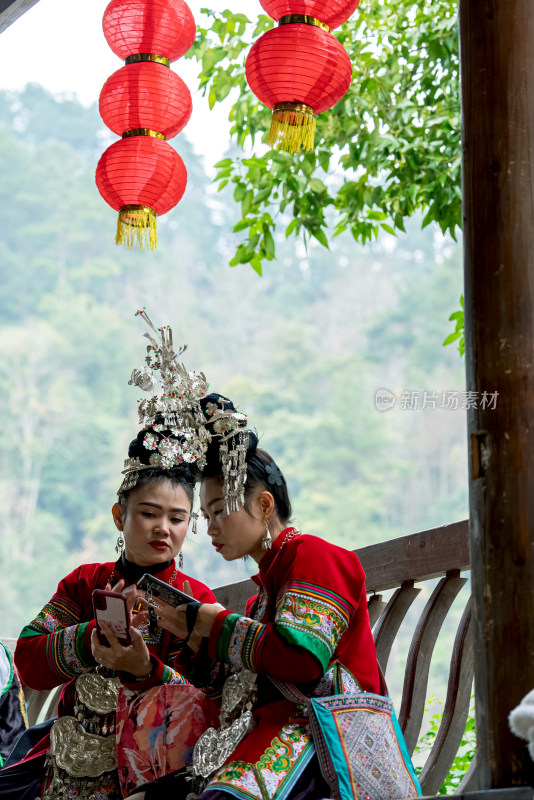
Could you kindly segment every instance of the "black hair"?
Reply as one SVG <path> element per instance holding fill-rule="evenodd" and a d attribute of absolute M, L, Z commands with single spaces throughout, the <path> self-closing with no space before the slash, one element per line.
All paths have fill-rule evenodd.
<path fill-rule="evenodd" d="M 251 498 L 260 490 L 267 489 L 273 496 L 276 511 L 280 521 L 284 524 L 288 522 L 292 514 L 292 509 L 285 478 L 272 457 L 266 450 L 258 447 L 258 436 L 253 432 L 249 430 L 249 443 L 246 456 L 247 474 L 244 496 L 245 500 L 244 507 L 249 512 Z"/>
<path fill-rule="evenodd" d="M 246 456 L 247 476 L 244 493 L 244 508 L 250 514 L 250 502 L 253 496 L 260 490 L 268 490 L 273 496 L 276 511 L 280 521 L 284 524 L 288 522 L 292 514 L 292 510 L 285 478 L 272 457 L 268 452 L 258 447 L 258 437 L 254 432 L 249 430 L 248 434 L 249 438 Z M 222 479 L 223 475 L 219 452 L 219 438 L 214 436 L 208 448 L 206 455 L 206 465 L 200 477 L 218 477 Z M 205 410 L 208 402 L 214 402 L 224 410 L 235 410 L 232 401 L 218 394 L 211 394 L 201 400 L 201 404 Z M 209 420 L 206 424 L 210 430 Z"/>
<path fill-rule="evenodd" d="M 198 469 L 194 464 L 182 463 L 167 469 L 156 466 L 149 466 L 151 453 L 144 445 L 144 440 L 147 433 L 147 429 L 142 429 L 134 440 L 129 445 L 128 458 L 137 458 L 144 465 L 148 467 L 139 471 L 135 485 L 123 491 L 118 491 L 118 501 L 125 512 L 129 497 L 140 487 L 154 484 L 167 479 L 173 486 L 183 486 L 192 508 L 193 504 L 195 483 L 198 479 Z M 159 440 L 175 435 L 170 429 L 149 432 Z"/>

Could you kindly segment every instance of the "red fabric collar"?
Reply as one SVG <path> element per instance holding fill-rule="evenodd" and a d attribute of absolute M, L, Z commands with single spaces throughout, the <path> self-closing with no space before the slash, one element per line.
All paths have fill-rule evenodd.
<path fill-rule="evenodd" d="M 296 530 L 293 526 L 291 526 L 283 530 L 275 540 L 273 541 L 272 546 L 266 553 L 259 564 L 259 573 L 251 576 L 251 580 L 259 586 L 264 583 L 264 578 L 267 572 L 276 556 L 280 551 L 288 534 Z"/>

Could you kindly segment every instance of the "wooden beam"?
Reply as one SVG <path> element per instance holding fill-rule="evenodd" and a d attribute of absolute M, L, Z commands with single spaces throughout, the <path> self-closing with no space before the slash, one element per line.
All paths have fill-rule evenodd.
<path fill-rule="evenodd" d="M 479 789 L 498 789 L 516 785 L 534 785 L 534 765 L 523 741 L 509 732 L 508 714 L 534 686 L 534 171 L 534 3 L 530 0 L 460 0 L 460 37 L 463 121 L 463 171 L 466 350 L 467 390 L 477 393 L 478 407 L 468 411 L 468 431 L 470 442 L 470 525 L 474 606 L 476 708 L 477 718 L 477 761 Z M 496 403 L 481 403 L 497 390 Z"/>
<path fill-rule="evenodd" d="M 462 521 L 361 548 L 355 549 L 366 574 L 366 587 L 368 592 L 377 592 L 399 586 L 407 581 L 415 580 L 422 581 L 455 570 L 462 571 L 470 568 L 470 561 L 468 543 L 468 524 L 466 519 Z"/>
<path fill-rule="evenodd" d="M 17 19 L 31 7 L 36 4 L 39 0 L 0 0 L 0 33 L 12 24 Z"/>

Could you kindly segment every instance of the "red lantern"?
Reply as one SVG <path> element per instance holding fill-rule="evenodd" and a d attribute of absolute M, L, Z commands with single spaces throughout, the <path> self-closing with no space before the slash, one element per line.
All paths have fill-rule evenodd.
<path fill-rule="evenodd" d="M 181 57 L 192 46 L 196 33 L 195 20 L 185 0 L 111 0 L 104 13 L 103 20 L 103 29 L 105 38 L 113 52 L 123 60 L 134 54 L 157 54 L 166 58 L 171 62 Z"/>
<path fill-rule="evenodd" d="M 315 114 L 330 108 L 340 100 L 349 88 L 352 72 L 351 64 L 346 51 L 329 30 L 345 22 L 359 4 L 359 0 L 260 0 L 261 5 L 278 23 L 278 28 L 266 32 L 252 47 L 246 62 L 246 77 L 250 87 L 259 99 L 274 111 L 267 141 L 272 147 L 293 152 L 312 149 L 315 132 Z"/>
<path fill-rule="evenodd" d="M 360 0 L 323 0 L 260 0 L 260 4 L 269 15 L 276 21 L 287 15 L 307 15 L 318 19 L 324 23 L 331 29 L 335 29 L 348 19 L 359 5 Z"/>
<path fill-rule="evenodd" d="M 187 123 L 191 115 L 192 109 L 191 95 L 184 81 L 173 71 L 159 64 L 148 62 L 130 64 L 121 68 L 108 78 L 101 91 L 99 102 L 99 110 L 104 123 L 114 132 L 119 135 L 134 129 L 147 129 L 159 132 L 169 139 L 177 135 Z"/>
<path fill-rule="evenodd" d="M 351 81 L 352 67 L 348 54 L 338 40 L 327 31 L 315 25 L 292 23 L 268 31 L 253 45 L 246 61 L 246 78 L 251 89 L 262 102 L 274 111 L 267 143 L 294 152 L 302 148 L 312 150 L 315 130 L 315 116 L 336 104 L 348 90 Z"/>
<path fill-rule="evenodd" d="M 168 211 L 179 202 L 185 190 L 187 174 L 181 157 L 164 141 L 180 132 L 190 118 L 192 107 L 191 95 L 185 83 L 169 69 L 170 63 L 185 53 L 193 43 L 196 32 L 195 21 L 185 0 L 111 0 L 103 15 L 104 35 L 111 49 L 127 63 L 107 80 L 100 94 L 99 107 L 104 123 L 124 138 L 107 149 L 97 165 L 96 182 L 101 195 L 119 214 L 116 242 L 131 247 L 135 244 L 142 248 L 145 243 L 154 250 L 157 242 L 156 217 Z"/>
<path fill-rule="evenodd" d="M 185 190 L 187 179 L 185 164 L 172 146 L 162 139 L 151 136 L 134 136 L 121 139 L 110 146 L 102 155 L 96 168 L 96 182 L 99 192 L 109 205 L 120 213 L 116 241 L 131 247 L 136 243 L 141 249 L 145 243 L 154 251 L 157 243 L 156 215 L 166 213 L 179 202 Z"/>

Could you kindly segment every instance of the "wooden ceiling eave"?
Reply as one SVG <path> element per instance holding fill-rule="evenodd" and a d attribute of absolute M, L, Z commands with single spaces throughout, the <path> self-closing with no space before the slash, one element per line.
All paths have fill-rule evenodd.
<path fill-rule="evenodd" d="M 21 15 L 38 2 L 38 0 L 0 0 L 0 33 L 3 31 L 19 18 Z"/>

